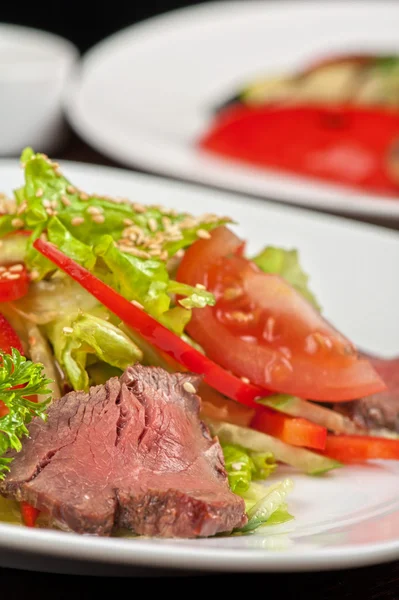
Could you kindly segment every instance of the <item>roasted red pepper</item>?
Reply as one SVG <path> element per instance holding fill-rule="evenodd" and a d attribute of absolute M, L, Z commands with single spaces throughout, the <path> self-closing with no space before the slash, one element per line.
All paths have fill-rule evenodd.
<path fill-rule="evenodd" d="M 83 267 L 57 249 L 53 244 L 37 239 L 34 243 L 34 247 L 88 291 L 125 323 L 158 349 L 166 353 L 189 370 L 204 375 L 204 379 L 209 385 L 228 397 L 250 406 L 255 406 L 255 398 L 262 396 L 267 396 L 269 392 L 259 387 L 246 383 L 239 378 L 227 371 L 185 342 L 141 309 L 132 304 L 122 296 Z"/>
<path fill-rule="evenodd" d="M 266 407 L 260 407 L 257 411 L 251 423 L 252 428 L 275 437 L 289 444 L 297 446 L 306 447 L 322 450 L 326 447 L 327 429 L 303 418 L 292 417 Z"/>
<path fill-rule="evenodd" d="M 358 107 L 347 105 L 322 106 L 310 105 L 285 106 L 268 104 L 258 107 L 237 105 L 224 109 L 216 118 L 210 130 L 200 141 L 200 147 L 213 153 L 263 167 L 275 169 L 347 185 L 372 192 L 391 195 L 399 193 L 399 111 L 375 107 Z"/>

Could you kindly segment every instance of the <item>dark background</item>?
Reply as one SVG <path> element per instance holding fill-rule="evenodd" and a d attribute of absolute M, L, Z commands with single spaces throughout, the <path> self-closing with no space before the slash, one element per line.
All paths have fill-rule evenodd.
<path fill-rule="evenodd" d="M 82 0 L 78 2 L 63 0 L 28 0 L 24 3 L 13 0 L 0 0 L 0 21 L 40 28 L 62 35 L 77 45 L 79 49 L 83 52 L 102 39 L 112 33 L 148 17 L 181 7 L 204 3 L 180 0 L 164 0 L 159 2 L 152 0 L 113 0 L 92 2 L 88 0 Z"/>

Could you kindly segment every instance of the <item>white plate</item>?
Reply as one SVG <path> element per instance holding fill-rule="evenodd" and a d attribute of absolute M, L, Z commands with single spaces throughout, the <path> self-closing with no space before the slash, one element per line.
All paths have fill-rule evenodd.
<path fill-rule="evenodd" d="M 44 31 L 12 24 L 0 23 L 0 156 L 15 156 L 25 145 L 32 145 L 39 151 L 51 153 L 58 152 L 67 137 L 67 130 L 64 116 L 63 105 L 64 96 L 68 82 L 76 68 L 79 56 L 78 49 L 66 39 Z"/>
<path fill-rule="evenodd" d="M 172 567 L 185 570 L 242 571 L 278 571 L 328 569 L 366 565 L 399 558 L 399 462 L 388 462 L 348 467 L 319 478 L 300 475 L 287 468 L 280 468 L 274 480 L 289 472 L 296 484 L 288 505 L 296 518 L 283 526 L 266 529 L 255 535 L 198 540 L 104 539 L 52 531 L 32 530 L 0 524 L 0 563 L 48 570 L 50 558 L 74 559 L 73 571 L 80 571 L 83 565 L 99 562 L 118 567 Z M 328 316 L 345 333 L 364 348 L 389 357 L 399 350 L 399 284 L 396 275 L 399 258 L 399 234 L 374 227 L 310 212 L 305 210 L 217 192 L 177 182 L 170 182 L 121 170 L 64 163 L 65 173 L 82 189 L 131 198 L 140 202 L 166 205 L 195 213 L 212 212 L 231 215 L 239 224 L 237 232 L 250 240 L 251 253 L 268 243 L 298 248 L 314 289 Z M 0 189 L 8 191 L 20 185 L 22 173 L 12 161 L 0 161 Z"/>
<path fill-rule="evenodd" d="M 368 195 L 339 186 L 230 163 L 199 152 L 195 146 L 196 139 L 209 125 L 212 108 L 251 77 L 295 68 L 328 52 L 356 51 L 399 52 L 399 5 L 396 1 L 308 2 L 270 0 L 266 2 L 215 2 L 173 12 L 125 29 L 97 45 L 85 56 L 80 78 L 72 85 L 67 104 L 69 118 L 79 134 L 102 153 L 129 166 L 277 200 L 331 211 L 399 219 L 399 199 Z"/>

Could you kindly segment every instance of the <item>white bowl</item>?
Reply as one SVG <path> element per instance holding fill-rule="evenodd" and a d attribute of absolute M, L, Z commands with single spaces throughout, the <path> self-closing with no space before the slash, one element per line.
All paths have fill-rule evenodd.
<path fill-rule="evenodd" d="M 41 152 L 54 153 L 61 147 L 65 139 L 66 128 L 63 113 L 63 101 L 69 81 L 77 67 L 79 55 L 77 48 L 70 42 L 58 36 L 39 30 L 8 24 L 0 24 L 0 156 L 18 155 L 23 148 L 28 145 Z"/>

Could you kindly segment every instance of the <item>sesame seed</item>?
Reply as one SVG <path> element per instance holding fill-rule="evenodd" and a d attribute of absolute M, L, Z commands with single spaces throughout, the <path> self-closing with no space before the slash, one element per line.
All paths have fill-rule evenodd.
<path fill-rule="evenodd" d="M 244 376 L 240 378 L 243 383 L 248 384 L 250 383 L 250 381 L 246 376 L 245 378 Z"/>
<path fill-rule="evenodd" d="M 27 204 L 25 200 L 19 207 L 17 211 L 17 214 L 20 215 L 25 212 L 27 208 Z"/>
<path fill-rule="evenodd" d="M 138 234 L 136 238 L 136 244 L 138 245 L 142 245 L 145 241 L 146 239 L 143 232 L 142 232 Z"/>
<path fill-rule="evenodd" d="M 206 230 L 202 229 L 198 229 L 196 233 L 197 237 L 201 238 L 202 239 L 210 239 L 211 237 L 210 233 Z"/>
<path fill-rule="evenodd" d="M 46 233 L 43 232 L 40 236 L 40 239 L 45 242 L 49 241 L 48 240 Z"/>
<path fill-rule="evenodd" d="M 160 256 L 161 252 L 161 249 L 159 248 L 152 248 L 154 249 L 150 249 L 149 252 L 150 256 L 156 257 Z"/>
<path fill-rule="evenodd" d="M 133 305 L 140 309 L 144 309 L 144 306 L 139 302 L 135 300 L 132 300 L 131 303 Z"/>
<path fill-rule="evenodd" d="M 88 194 L 87 194 L 83 192 L 79 194 L 79 199 L 83 201 L 85 201 L 89 199 L 89 198 Z"/>
<path fill-rule="evenodd" d="M 2 266 L 0 266 L 0 273 L 2 273 L 6 271 L 7 270 L 6 267 Z"/>
<path fill-rule="evenodd" d="M 86 212 L 89 214 L 93 215 L 97 215 L 102 214 L 103 210 L 98 207 L 94 206 L 89 206 Z"/>
<path fill-rule="evenodd" d="M 134 211 L 138 213 L 142 213 L 146 212 L 147 208 L 142 205 L 137 203 L 134 203 L 133 206 Z"/>
<path fill-rule="evenodd" d="M 23 220 L 16 218 L 14 218 L 11 222 L 12 227 L 16 228 L 20 228 L 23 227 L 24 223 Z"/>
<path fill-rule="evenodd" d="M 23 271 L 23 267 L 24 268 L 22 264 L 16 264 L 9 267 L 9 271 L 12 273 L 17 273 Z"/>
<path fill-rule="evenodd" d="M 169 255 L 167 251 L 163 251 L 160 256 L 160 259 L 163 261 L 167 260 Z"/>
<path fill-rule="evenodd" d="M 45 208 L 49 208 L 51 207 L 51 203 L 50 200 L 47 199 L 43 199 L 42 203 Z"/>
<path fill-rule="evenodd" d="M 131 219 L 127 218 L 123 220 L 123 224 L 126 226 L 130 226 L 133 225 L 133 221 Z"/>
<path fill-rule="evenodd" d="M 71 206 L 71 202 L 66 196 L 62 196 L 61 199 L 61 201 L 63 205 L 69 207 L 67 206 Z"/>
<path fill-rule="evenodd" d="M 57 169 L 54 169 L 54 173 L 57 177 L 61 177 L 62 176 L 62 172 L 59 168 L 55 168 Z"/>
<path fill-rule="evenodd" d="M 73 218 L 72 217 L 71 224 L 73 226 L 78 226 L 84 223 L 84 218 L 82 217 L 77 216 Z"/>
<path fill-rule="evenodd" d="M 150 255 L 146 252 L 137 248 L 132 247 L 127 250 L 128 253 L 132 255 L 137 257 L 146 259 L 150 258 Z"/>
<path fill-rule="evenodd" d="M 232 462 L 231 465 L 232 469 L 236 471 L 240 471 L 243 465 L 243 463 L 237 462 Z"/>
<path fill-rule="evenodd" d="M 151 217 L 148 221 L 148 226 L 151 232 L 155 232 L 158 228 L 158 224 L 156 220 L 155 219 Z"/>
<path fill-rule="evenodd" d="M 74 186 L 70 185 L 68 185 L 66 189 L 68 193 L 72 194 L 76 193 L 76 188 Z"/>
<path fill-rule="evenodd" d="M 167 216 L 163 216 L 165 217 L 162 217 L 162 223 L 165 229 L 169 227 L 171 225 L 171 221 Z"/>
<path fill-rule="evenodd" d="M 194 286 L 198 289 L 202 290 L 206 290 L 206 288 L 203 284 L 199 283 L 198 283 Z"/>
<path fill-rule="evenodd" d="M 36 270 L 32 270 L 29 275 L 31 280 L 33 281 L 38 279 L 40 275 L 38 271 Z"/>
<path fill-rule="evenodd" d="M 96 214 L 92 216 L 92 221 L 95 223 L 99 224 L 104 223 L 105 219 L 104 215 L 100 214 Z"/>
<path fill-rule="evenodd" d="M 196 389 L 195 388 L 190 382 L 186 381 L 183 385 L 183 388 L 186 392 L 194 394 L 196 393 Z"/>
<path fill-rule="evenodd" d="M 55 199 L 51 201 L 50 204 L 51 208 L 56 209 L 57 209 L 58 205 L 57 201 Z"/>
<path fill-rule="evenodd" d="M 47 208 L 45 209 L 48 216 L 53 216 L 54 212 L 52 208 Z"/>
<path fill-rule="evenodd" d="M 15 274 L 11 273 L 4 273 L 3 277 L 9 280 L 15 280 L 20 279 L 20 274 L 16 273 Z"/>
<path fill-rule="evenodd" d="M 65 335 L 72 334 L 73 332 L 73 328 L 65 326 L 64 328 L 63 326 L 63 332 Z"/>
<path fill-rule="evenodd" d="M 183 249 L 179 249 L 176 253 L 175 256 L 178 258 L 182 258 L 184 254 L 184 250 Z"/>
<path fill-rule="evenodd" d="M 199 224 L 198 220 L 192 217 L 188 216 L 186 218 L 179 223 L 179 228 L 182 229 L 186 229 L 195 227 Z"/>
<path fill-rule="evenodd" d="M 54 170 L 59 168 L 60 167 L 59 163 L 58 163 L 54 161 L 53 163 L 52 161 L 52 167 Z"/>

